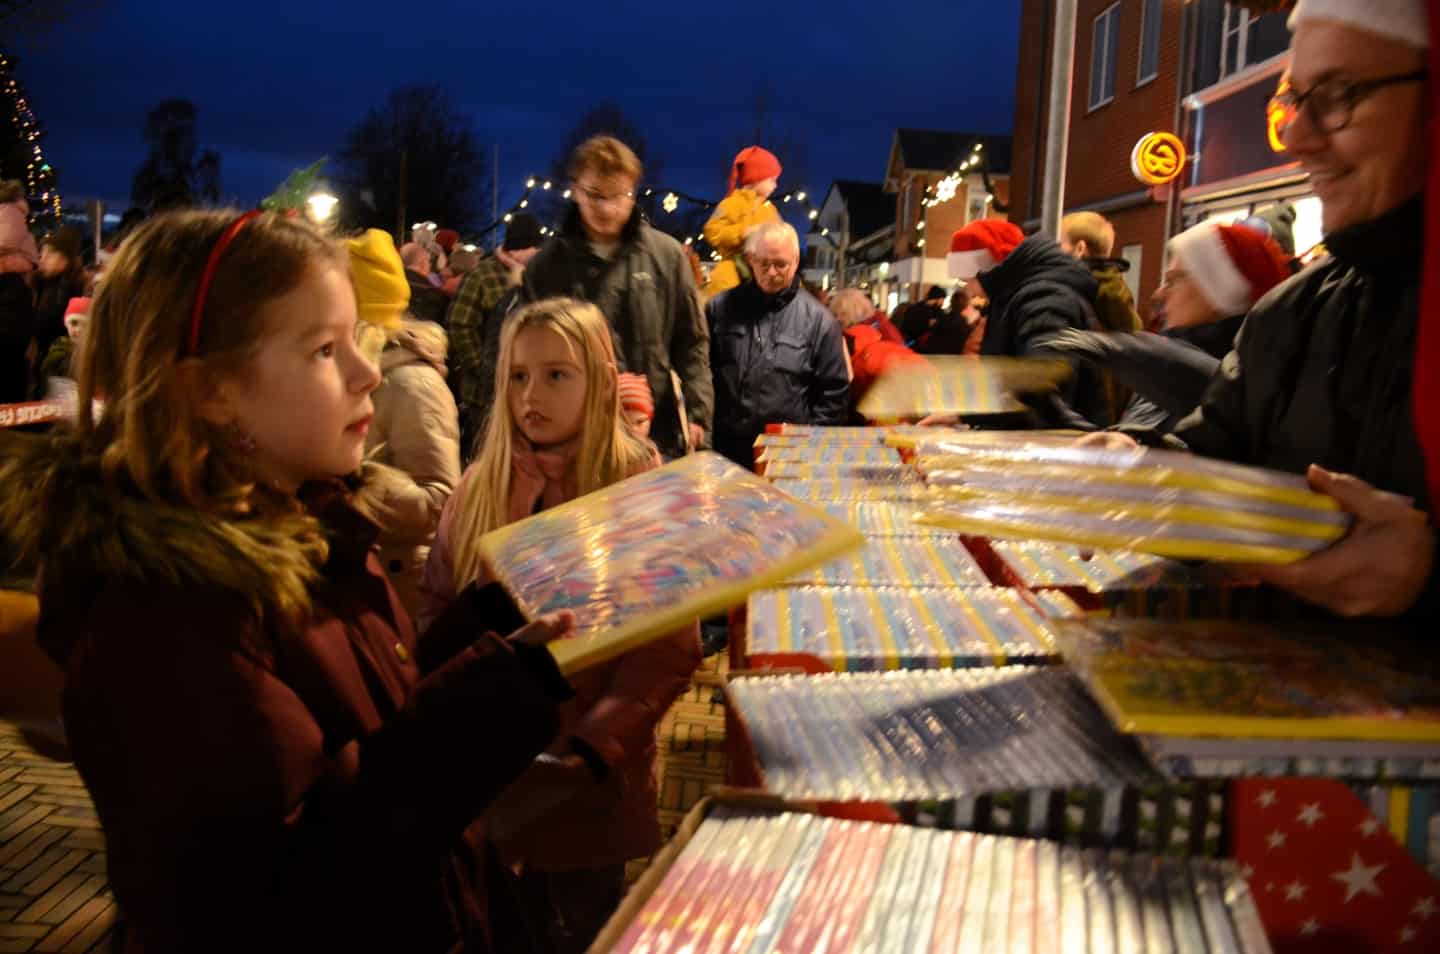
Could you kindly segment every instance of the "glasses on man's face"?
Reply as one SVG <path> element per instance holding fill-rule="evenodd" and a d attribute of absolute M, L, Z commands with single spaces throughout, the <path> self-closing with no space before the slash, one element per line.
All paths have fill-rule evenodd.
<path fill-rule="evenodd" d="M 752 263 L 757 271 L 766 271 L 783 272 L 793 267 L 796 263 L 791 260 L 778 260 L 771 259 L 767 260 L 757 260 Z"/>
<path fill-rule="evenodd" d="M 1307 111 L 1313 126 L 1326 133 L 1338 133 L 1349 125 L 1358 104 L 1377 91 L 1390 86 L 1421 81 L 1427 76 L 1426 69 L 1366 80 L 1350 81 L 1338 78 L 1327 79 L 1315 84 L 1307 91 L 1298 91 L 1286 81 L 1267 106 L 1267 115 L 1271 117 L 1275 133 L 1282 136 L 1299 116 L 1302 110 Z"/>
<path fill-rule="evenodd" d="M 589 186 L 577 184 L 575 188 L 575 194 L 579 200 L 588 204 L 597 206 L 604 205 L 621 205 L 634 200 L 634 193 L 631 189 L 614 192 L 603 192 Z"/>

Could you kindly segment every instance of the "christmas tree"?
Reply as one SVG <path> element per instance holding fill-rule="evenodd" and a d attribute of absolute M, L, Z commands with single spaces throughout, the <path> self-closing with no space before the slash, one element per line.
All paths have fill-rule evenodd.
<path fill-rule="evenodd" d="M 43 128 L 36 118 L 23 89 L 14 75 L 15 59 L 0 51 L 0 179 L 19 179 L 24 183 L 35 215 L 53 214 L 58 220 L 61 213 L 61 199 L 56 184 L 56 173 L 43 154 L 41 142 L 44 137 Z"/>

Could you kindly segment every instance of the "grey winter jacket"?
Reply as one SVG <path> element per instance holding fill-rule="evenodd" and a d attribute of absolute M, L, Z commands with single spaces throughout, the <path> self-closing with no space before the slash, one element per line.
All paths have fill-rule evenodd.
<path fill-rule="evenodd" d="M 752 444 L 768 423 L 839 425 L 846 422 L 850 377 L 840 324 L 824 306 L 796 284 L 777 295 L 766 295 L 751 280 L 717 296 L 707 304 L 716 404 L 715 449 L 742 466 L 753 466 Z"/>

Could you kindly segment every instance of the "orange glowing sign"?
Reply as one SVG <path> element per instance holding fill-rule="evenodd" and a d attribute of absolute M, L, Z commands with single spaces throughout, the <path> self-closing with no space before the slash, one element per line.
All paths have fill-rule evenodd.
<path fill-rule="evenodd" d="M 1132 172 L 1141 183 L 1157 186 L 1164 185 L 1176 179 L 1182 171 L 1186 160 L 1185 147 L 1179 138 L 1168 132 L 1151 132 L 1140 139 L 1132 150 L 1131 163 Z"/>
<path fill-rule="evenodd" d="M 1273 152 L 1280 153 L 1287 151 L 1281 133 L 1282 127 L 1288 124 L 1293 107 L 1289 106 L 1283 101 L 1284 95 L 1291 87 L 1288 70 L 1282 76 L 1276 91 L 1275 97 L 1270 100 L 1266 112 L 1268 142 Z"/>

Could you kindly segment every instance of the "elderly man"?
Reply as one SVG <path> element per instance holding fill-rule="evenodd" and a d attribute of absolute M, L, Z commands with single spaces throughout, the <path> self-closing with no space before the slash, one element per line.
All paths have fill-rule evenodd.
<path fill-rule="evenodd" d="M 646 224 L 634 199 L 644 169 L 635 153 L 617 139 L 599 135 L 578 146 L 570 161 L 571 193 L 575 198 L 556 239 L 545 246 L 526 270 L 522 291 L 527 301 L 562 295 L 592 302 L 606 315 L 612 330 L 620 370 L 644 375 L 653 394 L 654 412 L 650 435 L 663 455 L 673 458 L 703 445 L 712 407 L 709 345 L 691 265 L 681 244 Z"/>
<path fill-rule="evenodd" d="M 429 252 L 417 242 L 411 242 L 401 247 L 399 251 L 405 270 L 406 278 L 411 290 L 410 313 L 417 319 L 443 325 L 449 305 L 449 300 L 441 289 L 430 280 L 433 271 Z"/>
<path fill-rule="evenodd" d="M 1308 474 L 1313 487 L 1336 498 L 1356 519 L 1349 536 L 1327 550 L 1293 565 L 1259 571 L 1267 580 L 1340 615 L 1403 616 L 1432 623 L 1440 611 L 1440 575 L 1436 571 L 1436 531 L 1423 510 L 1440 502 L 1428 499 L 1425 467 L 1411 409 L 1423 242 L 1423 191 L 1428 163 L 1426 76 L 1428 29 L 1425 0 L 1300 0 L 1292 14 L 1292 85 L 1274 104 L 1284 110 L 1279 129 L 1290 154 L 1302 163 L 1323 206 L 1324 241 L 1332 256 L 1292 278 L 1257 303 L 1200 407 L 1177 427 L 1175 435 L 1197 453 Z"/>
<path fill-rule="evenodd" d="M 715 398 L 715 449 L 747 469 L 753 464 L 753 442 L 769 423 L 837 425 L 845 422 L 850 382 L 839 323 L 796 280 L 799 258 L 798 235 L 788 223 L 765 223 L 751 232 L 743 250 L 752 278 L 712 299 L 707 306 Z"/>

